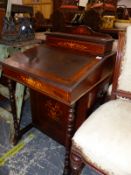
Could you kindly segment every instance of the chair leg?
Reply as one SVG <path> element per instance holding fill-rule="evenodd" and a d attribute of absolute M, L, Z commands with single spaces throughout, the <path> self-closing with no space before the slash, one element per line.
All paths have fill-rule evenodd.
<path fill-rule="evenodd" d="M 71 175 L 80 175 L 80 173 L 82 169 L 84 164 L 83 164 L 82 160 L 79 156 L 72 152 L 71 151 L 70 159 L 71 173 Z"/>

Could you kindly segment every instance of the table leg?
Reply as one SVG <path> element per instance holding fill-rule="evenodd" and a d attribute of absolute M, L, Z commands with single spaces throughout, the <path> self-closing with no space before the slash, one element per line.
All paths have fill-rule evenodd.
<path fill-rule="evenodd" d="M 13 85 L 13 80 L 8 79 L 8 83 L 9 93 L 10 100 L 12 113 L 13 117 L 14 125 L 15 132 L 13 141 L 14 145 L 17 144 L 18 141 L 20 136 L 19 132 L 20 128 L 17 118 L 16 104 L 15 101 L 15 91 Z"/>
<path fill-rule="evenodd" d="M 64 170 L 63 175 L 69 175 L 70 173 L 70 159 L 69 161 L 70 157 L 69 158 L 70 154 L 71 142 L 71 140 L 73 133 L 74 126 L 75 112 L 75 105 L 71 105 L 73 106 L 70 106 L 68 116 L 68 123 L 67 127 L 66 140 L 66 151 L 65 155 Z"/>

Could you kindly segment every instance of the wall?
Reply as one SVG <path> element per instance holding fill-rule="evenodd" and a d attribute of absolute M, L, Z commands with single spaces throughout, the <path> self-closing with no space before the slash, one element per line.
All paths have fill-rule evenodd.
<path fill-rule="evenodd" d="M 11 3 L 16 4 L 22 4 L 22 0 L 10 0 Z"/>
<path fill-rule="evenodd" d="M 120 0 L 119 2 L 118 0 L 118 5 L 124 5 L 128 7 L 129 8 L 131 8 L 131 0 Z"/>
<path fill-rule="evenodd" d="M 79 6 L 86 7 L 86 3 L 87 4 L 89 0 L 79 0 Z"/>
<path fill-rule="evenodd" d="M 49 19 L 51 14 L 53 10 L 53 0 L 23 0 L 23 4 L 28 5 L 29 5 L 33 6 L 34 12 L 35 13 L 38 11 L 40 11 L 46 19 Z"/>

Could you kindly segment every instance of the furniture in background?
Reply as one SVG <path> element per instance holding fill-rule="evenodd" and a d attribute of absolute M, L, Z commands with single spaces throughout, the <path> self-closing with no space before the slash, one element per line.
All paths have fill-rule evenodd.
<path fill-rule="evenodd" d="M 104 34 L 108 34 L 114 38 L 114 39 L 118 40 L 119 32 L 124 32 L 125 30 L 126 29 L 114 28 L 109 28 L 111 29 L 108 28 L 106 29 L 101 29 L 98 31 Z"/>
<path fill-rule="evenodd" d="M 0 8 L 5 9 L 7 5 L 7 0 L 1 0 L 0 3 Z"/>
<path fill-rule="evenodd" d="M 2 31 L 3 25 L 3 18 L 5 15 L 5 9 L 4 8 L 0 8 L 0 36 Z"/>
<path fill-rule="evenodd" d="M 4 41 L 3 34 L 4 23 L 1 22 L 1 28 L 0 47 L 0 61 L 2 61 L 9 57 L 17 52 L 22 52 L 26 50 L 39 44 L 42 41 L 34 39 L 30 40 L 22 41 L 22 38 L 11 39 L 11 36 L 9 39 L 8 33 L 6 37 L 6 41 L 5 39 Z M 19 124 L 19 122 L 21 118 L 21 113 L 23 101 L 25 94 L 25 86 L 22 85 L 18 83 L 14 84 L 15 97 L 17 121 Z M 0 116 L 3 120 L 9 124 L 10 129 L 9 138 L 9 142 L 15 142 L 14 137 L 14 122 L 12 116 L 12 110 L 9 105 L 5 107 L 7 108 L 3 108 L 1 105 L 0 110 Z M 0 69 L 0 95 L 2 99 L 4 98 L 9 99 L 8 79 L 2 75 L 2 69 Z M 8 11 L 12 16 L 14 19 L 14 15 L 20 13 L 24 13 L 32 15 L 32 8 L 30 7 L 18 5 L 13 4 L 10 10 L 8 6 Z M 1 19 L 3 21 L 6 15 L 5 9 L 4 11 L 2 8 Z M 10 34 L 12 34 L 10 30 Z"/>
<path fill-rule="evenodd" d="M 15 42 L 20 42 L 24 41 L 33 40 L 35 36 L 34 32 L 33 23 L 32 25 L 33 8 L 31 7 L 20 5 L 15 4 L 11 4 L 9 0 L 7 7 L 6 14 L 4 18 L 3 28 L 2 30 L 2 34 L 0 39 L 10 43 Z"/>
<path fill-rule="evenodd" d="M 37 12 L 41 12 L 45 19 L 48 20 L 50 19 L 50 15 L 52 14 L 54 4 L 53 0 L 23 0 L 22 3 L 23 1 L 23 5 L 34 7 L 33 8 L 34 16 Z"/>
<path fill-rule="evenodd" d="M 52 28 L 53 31 L 63 32 L 67 25 L 77 26 L 82 25 L 86 25 L 96 31 L 103 32 L 101 29 L 102 27 L 102 29 L 107 27 L 109 29 L 114 28 L 113 24 L 115 20 L 110 20 L 112 19 L 110 18 L 115 19 L 117 6 L 117 0 L 113 1 L 112 0 L 108 1 L 102 1 L 104 0 L 98 1 L 92 0 L 88 2 L 87 6 L 85 8 L 79 7 L 77 1 L 67 1 L 62 0 L 56 1 L 54 0 L 54 8 L 53 13 L 51 18 Z M 105 16 L 107 18 L 104 20 Z M 109 31 L 109 34 L 113 34 L 111 33 Z M 108 34 L 108 31 L 106 31 L 107 32 Z M 113 36 L 115 35 L 110 35 Z"/>
<path fill-rule="evenodd" d="M 73 25 L 75 26 L 71 25 L 67 25 L 65 28 L 65 32 L 71 34 L 79 35 L 92 36 L 101 37 L 108 38 L 112 38 L 109 34 L 100 32 L 97 32 L 91 29 L 89 26 L 85 25 L 78 25 L 80 26 Z"/>
<path fill-rule="evenodd" d="M 86 118 L 88 110 L 92 107 L 99 95 L 106 90 L 111 80 L 112 76 L 115 54 L 112 50 L 113 39 L 111 38 L 90 35 L 88 36 L 76 35 L 64 33 L 53 33 L 47 33 L 47 34 L 45 43 L 37 47 L 28 50 L 23 53 L 18 53 L 2 62 L 3 74 L 9 79 L 10 95 L 12 104 L 15 132 L 15 139 L 18 140 L 21 135 L 20 125 L 17 121 L 16 114 L 14 93 L 12 83 L 16 81 L 30 88 L 31 107 L 32 115 L 32 124 L 43 132 L 65 146 L 66 150 L 64 174 L 67 175 L 69 172 L 69 157 L 72 133 L 81 125 Z"/>
<path fill-rule="evenodd" d="M 113 83 L 112 94 L 112 100 L 104 104 L 91 114 L 88 118 L 76 132 L 72 140 L 72 145 L 70 157 L 71 161 L 72 173 L 70 174 L 76 175 L 80 174 L 83 164 L 87 164 L 91 166 L 96 169 L 96 171 L 103 173 L 101 174 L 105 174 L 112 175 L 110 174 L 119 175 L 124 175 L 131 174 L 131 166 L 130 168 L 131 160 L 131 151 L 130 147 L 131 141 L 131 100 L 130 102 L 131 96 L 131 73 L 130 69 L 131 61 L 130 57 L 131 53 L 131 49 L 130 45 L 131 41 L 131 26 L 128 26 L 126 33 L 121 31 L 118 45 L 118 49 L 115 66 Z"/>
<path fill-rule="evenodd" d="M 130 10 L 131 9 L 127 7 L 123 4 L 124 5 L 117 5 L 116 7 L 116 11 L 114 15 L 114 16 L 107 15 L 103 16 L 103 24 L 100 30 L 100 32 L 106 33 L 110 34 L 113 38 L 118 39 L 118 33 L 121 31 L 126 30 L 126 27 L 129 25 L 131 25 L 130 14 L 131 16 Z"/>
<path fill-rule="evenodd" d="M 110 13 L 112 12 L 115 13 L 117 6 L 117 0 L 98 0 L 100 1 L 96 0 L 90 0 L 89 4 L 90 2 L 90 8 L 95 8 L 96 10 L 100 10 L 102 14 L 105 13 L 103 14 L 107 13 L 105 14 Z"/>
<path fill-rule="evenodd" d="M 10 44 L 5 42 L 0 41 L 0 50 L 1 54 L 0 57 L 0 61 L 2 61 L 6 59 L 10 56 L 18 52 L 23 52 L 28 49 L 34 47 L 40 43 L 42 41 L 38 40 L 30 40 L 32 41 L 28 41 L 19 43 L 15 42 L 14 44 Z M 25 86 L 22 86 L 24 85 L 18 83 L 14 83 L 14 87 L 15 99 L 16 110 L 17 122 L 19 123 L 21 119 L 22 109 L 23 103 L 26 98 L 25 99 L 25 95 L 27 98 L 27 93 L 29 93 L 25 90 Z M 8 106 L 5 107 L 7 108 L 1 107 L 0 108 L 0 117 L 8 123 L 10 127 L 9 140 L 10 143 L 14 143 L 15 145 L 14 135 L 15 131 L 14 130 L 14 122 L 12 116 L 12 109 Z M 0 69 L 0 95 L 5 98 L 10 100 L 8 83 L 8 79 L 2 75 L 2 69 Z"/>

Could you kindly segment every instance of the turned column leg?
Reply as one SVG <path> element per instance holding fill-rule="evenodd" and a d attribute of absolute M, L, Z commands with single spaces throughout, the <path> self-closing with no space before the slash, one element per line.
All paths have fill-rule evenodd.
<path fill-rule="evenodd" d="M 70 173 L 70 157 L 69 159 L 70 155 L 71 141 L 71 140 L 73 133 L 74 124 L 75 114 L 75 107 L 73 104 L 69 109 L 68 119 L 68 123 L 66 137 L 66 151 L 65 155 L 64 170 L 63 175 L 69 175 Z"/>
<path fill-rule="evenodd" d="M 11 107 L 11 111 L 13 116 L 14 128 L 15 131 L 14 136 L 13 143 L 14 145 L 17 144 L 18 141 L 20 136 L 19 137 L 19 132 L 20 128 L 17 118 L 16 107 L 15 98 L 15 94 L 13 85 L 13 81 L 9 79 L 8 80 L 8 84 L 9 92 Z"/>
<path fill-rule="evenodd" d="M 79 175 L 83 167 L 83 163 L 80 157 L 74 153 L 72 152 L 71 151 L 70 158 L 71 171 L 70 175 Z"/>

